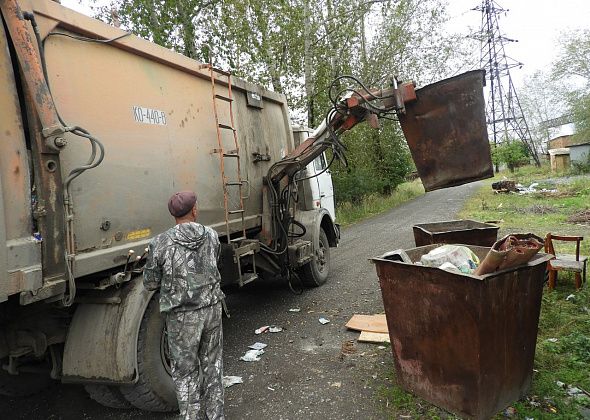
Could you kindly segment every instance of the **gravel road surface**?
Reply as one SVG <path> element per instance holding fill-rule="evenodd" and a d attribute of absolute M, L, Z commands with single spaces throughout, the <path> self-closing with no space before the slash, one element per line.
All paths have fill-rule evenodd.
<path fill-rule="evenodd" d="M 332 274 L 325 286 L 307 290 L 300 296 L 293 295 L 284 284 L 255 282 L 229 295 L 227 301 L 232 317 L 224 320 L 224 352 L 225 374 L 243 376 L 244 383 L 226 389 L 226 415 L 228 419 L 381 419 L 386 417 L 379 389 L 389 386 L 392 366 L 390 349 L 373 344 L 356 343 L 357 333 L 346 329 L 344 325 L 352 315 L 382 313 L 383 307 L 375 270 L 368 259 L 393 249 L 414 247 L 412 224 L 452 219 L 468 197 L 479 187 L 479 182 L 429 193 L 379 216 L 364 221 L 343 230 L 339 249 L 331 248 Z M 80 386 L 57 384 L 38 396 L 21 399 L 0 398 L 0 418 L 12 419 L 174 419 L 175 415 L 127 410 L 108 409 L 91 400 Z M 269 344 L 259 362 L 248 362 L 238 360 L 256 340 Z M 255 328 L 269 324 L 283 327 L 284 331 L 272 334 L 254 335 Z M 354 339 L 354 354 L 342 355 L 342 344 Z M 331 322 L 323 325 L 317 320 L 322 316 Z M 289 312 L 290 308 L 299 308 L 300 312 Z"/>

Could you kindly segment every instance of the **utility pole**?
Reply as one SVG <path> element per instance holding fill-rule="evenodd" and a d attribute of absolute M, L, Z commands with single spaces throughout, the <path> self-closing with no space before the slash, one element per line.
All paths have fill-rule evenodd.
<path fill-rule="evenodd" d="M 489 137 L 493 140 L 493 148 L 502 143 L 518 138 L 527 148 L 536 165 L 540 167 L 540 162 L 536 148 L 533 142 L 509 71 L 514 68 L 522 68 L 523 64 L 507 56 L 504 44 L 518 41 L 506 37 L 501 33 L 498 16 L 509 11 L 504 9 L 494 0 L 481 0 L 481 4 L 472 10 L 481 12 L 482 18 L 480 32 L 474 37 L 480 40 L 481 45 L 480 66 L 486 70 L 486 77 L 489 82 L 489 96 L 487 101 L 486 110 Z"/>

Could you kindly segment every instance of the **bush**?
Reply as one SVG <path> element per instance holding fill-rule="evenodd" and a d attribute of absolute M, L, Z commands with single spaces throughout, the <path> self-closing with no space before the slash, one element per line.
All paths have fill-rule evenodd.
<path fill-rule="evenodd" d="M 500 144 L 495 147 L 492 147 L 492 161 L 497 165 L 504 163 L 508 166 L 510 172 L 514 172 L 516 167 L 529 163 L 529 152 L 525 145 L 519 141 L 513 140 Z"/>
<path fill-rule="evenodd" d="M 399 128 L 390 121 L 386 121 L 378 131 L 365 126 L 359 126 L 342 138 L 347 147 L 348 169 L 336 164 L 333 169 L 333 180 L 335 187 L 335 196 L 338 203 L 348 202 L 355 203 L 361 202 L 363 198 L 373 194 L 388 195 L 392 193 L 398 185 L 405 181 L 405 177 L 412 171 L 413 165 L 408 148 L 405 143 L 404 138 Z"/>
<path fill-rule="evenodd" d="M 590 152 L 587 156 L 586 161 L 580 162 L 572 162 L 571 166 L 571 170 L 570 172 L 574 175 L 578 175 L 590 173 Z"/>

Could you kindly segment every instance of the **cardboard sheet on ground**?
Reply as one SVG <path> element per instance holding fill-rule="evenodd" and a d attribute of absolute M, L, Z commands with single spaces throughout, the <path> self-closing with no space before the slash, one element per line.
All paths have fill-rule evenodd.
<path fill-rule="evenodd" d="M 358 339 L 359 342 L 378 343 L 390 343 L 390 338 L 388 333 L 377 333 L 365 331 L 361 331 L 360 335 Z"/>
<path fill-rule="evenodd" d="M 361 315 L 355 314 L 351 318 L 346 325 L 346 327 L 353 330 L 380 333 L 388 333 L 388 329 L 385 314 L 371 315 Z"/>

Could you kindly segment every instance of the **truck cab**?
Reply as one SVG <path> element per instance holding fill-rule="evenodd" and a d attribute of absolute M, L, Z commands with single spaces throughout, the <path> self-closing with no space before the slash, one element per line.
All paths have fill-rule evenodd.
<path fill-rule="evenodd" d="M 302 187 L 304 191 L 304 206 L 305 210 L 310 210 L 322 208 L 327 210 L 333 221 L 336 221 L 334 194 L 331 172 L 328 168 L 329 162 L 325 152 L 323 152 L 299 174 L 299 178 L 304 180 Z M 309 138 L 313 130 L 304 126 L 296 125 L 292 127 L 295 147 L 299 146 L 302 142 Z"/>

